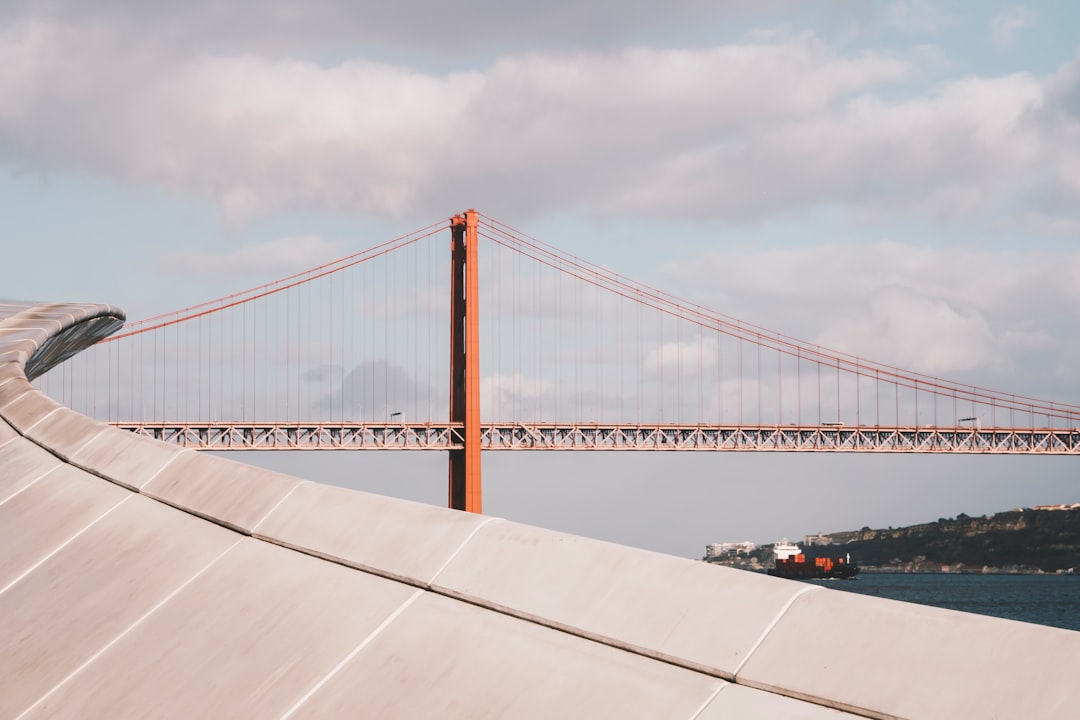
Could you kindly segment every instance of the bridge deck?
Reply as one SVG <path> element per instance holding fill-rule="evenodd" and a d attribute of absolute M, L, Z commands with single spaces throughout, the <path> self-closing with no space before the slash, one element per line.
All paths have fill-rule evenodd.
<path fill-rule="evenodd" d="M 609 424 L 512 424 L 482 424 L 481 443 L 485 450 L 740 451 L 1045 454 L 1080 455 L 1080 429 L 1032 428 L 908 427 L 814 425 L 736 426 Z M 461 423 L 113 423 L 119 428 L 182 447 L 218 450 L 331 449 L 354 450 L 447 450 L 462 447 Z"/>

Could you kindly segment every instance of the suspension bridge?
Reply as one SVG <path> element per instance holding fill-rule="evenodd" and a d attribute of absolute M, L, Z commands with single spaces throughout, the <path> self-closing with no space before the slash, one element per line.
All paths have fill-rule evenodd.
<path fill-rule="evenodd" d="M 921 374 L 814 344 L 724 315 L 565 252 L 473 210 L 335 261 L 211 301 L 136 322 L 36 381 L 41 389 L 69 407 L 127 430 L 181 446 L 219 450 L 327 449 L 446 450 L 459 487 L 477 487 L 474 509 L 479 509 L 479 457 L 482 450 L 588 450 L 1080 454 L 1080 406 L 1028 397 Z M 470 504 L 453 492 L 450 505 L 463 508 Z"/>

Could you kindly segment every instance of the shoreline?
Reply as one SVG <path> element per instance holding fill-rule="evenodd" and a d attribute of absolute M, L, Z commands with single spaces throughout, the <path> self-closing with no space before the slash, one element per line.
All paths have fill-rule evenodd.
<path fill-rule="evenodd" d="M 860 574 L 887 574 L 891 575 L 904 574 L 964 575 L 1034 575 L 1057 576 L 1076 576 L 1077 574 L 1073 568 L 1051 571 L 1045 571 L 1038 568 L 1022 567 L 1013 568 L 989 567 L 964 567 L 960 568 L 952 567 L 917 567 L 913 568 L 880 566 L 860 566 Z"/>

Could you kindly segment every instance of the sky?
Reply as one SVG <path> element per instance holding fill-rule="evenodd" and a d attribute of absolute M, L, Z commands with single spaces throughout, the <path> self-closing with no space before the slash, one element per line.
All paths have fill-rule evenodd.
<path fill-rule="evenodd" d="M 136 319 L 217 297 L 360 249 L 472 208 L 582 257 L 742 320 L 911 370 L 1038 397 L 1080 404 L 1080 248 L 1080 5 L 1054 2 L 1027 3 L 821 0 L 552 2 L 542 4 L 255 0 L 148 4 L 130 0 L 12 0 L 0 6 L 0 224 L 4 232 L 0 298 L 110 302 Z M 485 511 L 502 517 L 688 557 L 699 556 L 708 543 L 899 525 L 1079 499 L 1073 458 L 750 454 L 485 454 Z M 242 458 L 309 478 L 441 504 L 445 501 L 445 456 L 439 454 L 271 453 Z M 207 259 L 232 273 L 207 273 Z"/>

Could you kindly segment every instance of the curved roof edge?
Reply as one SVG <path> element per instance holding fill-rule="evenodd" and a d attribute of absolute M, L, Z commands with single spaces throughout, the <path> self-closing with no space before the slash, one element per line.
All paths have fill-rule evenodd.
<path fill-rule="evenodd" d="M 0 673 L 11 690 L 0 695 L 0 715 L 112 715 L 320 717 L 356 708 L 377 717 L 619 716 L 628 717 L 1063 717 L 1080 705 L 1080 633 L 854 595 L 436 507 L 325 486 L 134 436 L 80 415 L 40 394 L 27 380 L 118 328 L 124 315 L 112 306 L 50 304 L 0 317 L 0 541 L 11 550 L 0 567 Z"/>

